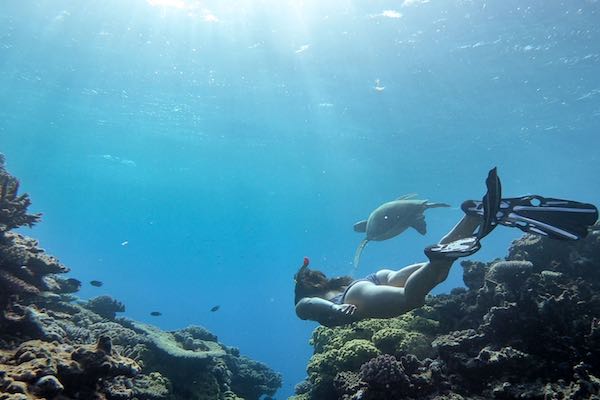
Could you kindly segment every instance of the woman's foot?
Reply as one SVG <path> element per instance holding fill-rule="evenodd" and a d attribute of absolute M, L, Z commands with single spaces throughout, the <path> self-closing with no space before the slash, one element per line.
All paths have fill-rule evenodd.
<path fill-rule="evenodd" d="M 473 236 L 442 244 L 437 244 L 426 247 L 424 251 L 426 255 L 430 260 L 439 259 L 454 259 L 471 255 L 477 252 L 481 247 L 478 237 Z"/>

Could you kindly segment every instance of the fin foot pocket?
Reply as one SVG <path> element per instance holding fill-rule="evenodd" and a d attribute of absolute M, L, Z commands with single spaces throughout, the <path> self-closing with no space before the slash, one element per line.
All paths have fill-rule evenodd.
<path fill-rule="evenodd" d="M 461 239 L 455 241 L 443 244 L 437 244 L 426 247 L 424 251 L 426 255 L 430 260 L 441 259 L 454 259 L 471 255 L 477 252 L 481 247 L 478 237 L 474 236 Z"/>

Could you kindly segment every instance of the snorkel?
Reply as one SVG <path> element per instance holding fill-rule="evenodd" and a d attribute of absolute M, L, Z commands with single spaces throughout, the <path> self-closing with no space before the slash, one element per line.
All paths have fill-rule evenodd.
<path fill-rule="evenodd" d="M 303 264 L 301 268 L 302 269 L 308 267 L 308 266 L 310 262 L 309 258 L 308 257 L 304 257 L 303 260 Z"/>
<path fill-rule="evenodd" d="M 303 263 L 302 265 L 298 271 L 294 276 L 294 280 L 297 284 L 298 280 L 298 277 L 305 272 L 308 268 L 310 261 L 308 257 L 304 257 L 303 259 Z"/>

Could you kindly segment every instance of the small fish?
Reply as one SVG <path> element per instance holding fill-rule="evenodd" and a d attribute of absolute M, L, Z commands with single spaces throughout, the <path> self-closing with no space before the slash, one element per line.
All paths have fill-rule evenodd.
<path fill-rule="evenodd" d="M 103 282 L 96 280 L 92 280 L 91 282 L 90 280 L 90 285 L 94 286 L 95 287 L 101 287 L 103 284 Z"/>
<path fill-rule="evenodd" d="M 149 314 L 152 316 L 157 317 L 162 315 L 162 313 L 157 311 L 154 311 Z"/>
<path fill-rule="evenodd" d="M 66 285 L 67 283 L 70 287 L 71 285 L 71 290 L 78 291 L 81 286 L 81 281 L 78 280 L 73 278 L 70 278 L 65 281 Z"/>
<path fill-rule="evenodd" d="M 121 244 L 121 246 L 127 246 L 129 242 L 126 240 L 127 241 L 123 241 Z"/>
<path fill-rule="evenodd" d="M 210 310 L 211 312 L 215 312 L 219 310 L 220 309 L 220 305 L 215 305 L 217 306 L 213 306 Z"/>
<path fill-rule="evenodd" d="M 381 86 L 381 83 L 379 79 L 376 79 L 375 84 L 376 85 L 372 88 L 376 91 L 381 92 L 385 89 L 385 86 Z"/>

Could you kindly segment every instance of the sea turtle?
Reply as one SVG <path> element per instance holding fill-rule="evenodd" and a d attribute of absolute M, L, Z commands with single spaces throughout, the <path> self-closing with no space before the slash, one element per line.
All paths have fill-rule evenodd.
<path fill-rule="evenodd" d="M 392 201 L 382 204 L 369 215 L 368 219 L 357 222 L 354 226 L 355 232 L 365 232 L 366 236 L 360 243 L 356 251 L 354 259 L 354 271 L 358 268 L 361 254 L 366 245 L 370 241 L 382 241 L 396 236 L 404 232 L 407 228 L 412 227 L 422 235 L 426 235 L 426 224 L 423 213 L 428 208 L 451 207 L 447 204 L 443 203 L 433 203 L 426 200 L 412 199 L 416 194 L 409 194 Z"/>

